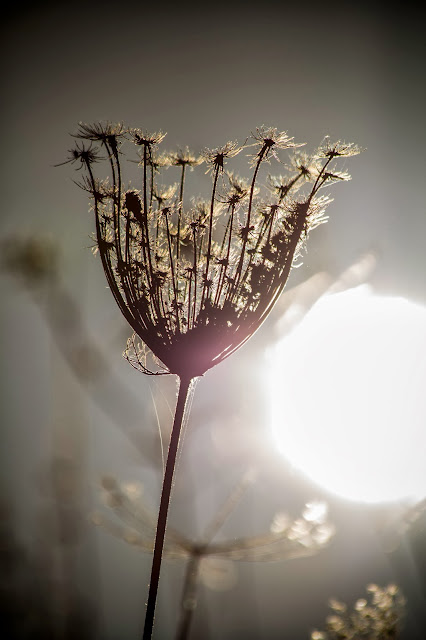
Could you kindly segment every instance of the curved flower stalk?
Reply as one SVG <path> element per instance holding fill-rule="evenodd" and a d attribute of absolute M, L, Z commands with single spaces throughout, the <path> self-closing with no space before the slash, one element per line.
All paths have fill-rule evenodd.
<path fill-rule="evenodd" d="M 76 136 L 79 141 L 67 160 L 86 170 L 81 186 L 92 195 L 96 229 L 96 245 L 110 289 L 122 313 L 138 337 L 128 342 L 127 359 L 145 373 L 159 374 L 172 373 L 179 377 L 180 385 L 163 484 L 146 617 L 144 639 L 151 637 L 169 502 L 179 438 L 192 381 L 231 355 L 251 337 L 267 317 L 284 288 L 291 269 L 310 231 L 326 220 L 325 211 L 330 199 L 318 193 L 326 184 L 348 179 L 348 175 L 337 170 L 334 161 L 360 152 L 353 144 L 325 142 L 312 156 L 293 156 L 289 176 L 272 180 L 267 194 L 258 187 L 263 166 L 273 159 L 279 162 L 278 151 L 300 147 L 285 133 L 273 128 L 259 128 L 253 135 L 250 179 L 246 182 L 227 172 L 227 163 L 244 149 L 235 141 L 218 148 L 205 150 L 202 157 L 212 178 L 212 188 L 208 199 L 186 207 L 183 201 L 186 169 L 196 167 L 202 160 L 186 149 L 168 157 L 157 154 L 157 147 L 165 135 L 108 124 L 81 125 Z M 131 188 L 123 182 L 122 163 L 124 142 L 131 142 L 139 151 L 142 178 L 140 188 Z M 167 198 L 167 192 L 158 188 L 160 170 L 167 164 L 180 171 L 179 199 Z M 108 179 L 95 176 L 95 167 L 103 158 L 109 169 Z M 160 366 L 152 373 L 146 363 L 146 347 Z"/>
<path fill-rule="evenodd" d="M 295 520 L 285 513 L 277 513 L 274 517 L 268 532 L 255 536 L 237 538 L 232 540 L 214 543 L 214 538 L 233 511 L 243 494 L 253 481 L 253 473 L 247 473 L 235 488 L 206 529 L 201 540 L 195 541 L 188 538 L 172 527 L 168 527 L 163 553 L 169 560 L 187 560 L 187 568 L 181 600 L 181 615 L 175 640 L 185 640 L 188 636 L 197 600 L 198 584 L 217 590 L 225 590 L 234 584 L 232 563 L 240 561 L 249 562 L 275 562 L 311 556 L 327 547 L 335 532 L 335 528 L 328 518 L 328 511 L 326 503 L 314 501 L 306 504 L 301 516 Z M 114 513 L 115 518 L 96 511 L 92 516 L 92 522 L 102 527 L 111 534 L 145 552 L 152 552 L 155 534 L 155 516 L 142 500 L 142 486 L 134 483 L 119 483 L 114 477 L 105 476 L 102 480 L 103 503 Z"/>

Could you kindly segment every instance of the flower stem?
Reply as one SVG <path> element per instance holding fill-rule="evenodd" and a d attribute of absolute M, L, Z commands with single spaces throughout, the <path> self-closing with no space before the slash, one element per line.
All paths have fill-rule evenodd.
<path fill-rule="evenodd" d="M 143 640 L 151 640 L 152 634 L 156 602 L 162 557 L 167 521 L 169 504 L 180 434 L 184 420 L 192 377 L 180 377 L 180 384 L 169 448 L 164 477 L 157 526 L 148 598 L 143 636 Z"/>
<path fill-rule="evenodd" d="M 201 558 L 202 556 L 197 554 L 190 559 L 187 566 L 183 591 L 181 601 L 181 615 L 176 635 L 174 640 L 187 640 L 189 633 L 197 601 L 197 594 L 199 567 Z"/>

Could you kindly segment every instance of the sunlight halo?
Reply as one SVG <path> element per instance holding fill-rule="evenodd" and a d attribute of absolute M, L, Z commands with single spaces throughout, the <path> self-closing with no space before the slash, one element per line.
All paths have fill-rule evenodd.
<path fill-rule="evenodd" d="M 332 493 L 352 500 L 373 503 L 424 498 L 426 494 L 426 308 L 401 298 L 376 296 L 367 284 L 342 292 L 323 296 L 311 309 L 293 331 L 272 348 L 267 357 L 269 372 L 268 388 L 273 434 L 278 447 L 289 462 L 316 483 Z"/>

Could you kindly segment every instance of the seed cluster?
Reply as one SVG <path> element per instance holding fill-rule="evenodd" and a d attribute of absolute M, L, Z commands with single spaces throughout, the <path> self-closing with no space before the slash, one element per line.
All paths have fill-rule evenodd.
<path fill-rule="evenodd" d="M 326 631 L 314 631 L 311 635 L 311 640 L 396 640 L 400 633 L 405 610 L 406 601 L 396 584 L 391 584 L 382 588 L 375 584 L 367 585 L 368 599 L 362 598 L 356 601 L 352 611 L 343 603 L 333 598 L 328 602 L 333 613 L 326 618 Z"/>
<path fill-rule="evenodd" d="M 253 144 L 240 146 L 234 141 L 196 157 L 189 149 L 162 155 L 157 149 L 165 134 L 107 124 L 80 125 L 77 135 L 79 142 L 67 162 L 78 162 L 87 172 L 80 185 L 92 195 L 96 224 L 96 243 L 109 286 L 120 309 L 143 344 L 135 337 L 129 341 L 127 356 L 130 362 L 148 374 L 144 344 L 155 356 L 159 366 L 157 373 L 174 373 L 188 378 L 201 375 L 238 349 L 261 325 L 284 288 L 292 265 L 298 256 L 309 231 L 325 221 L 325 210 L 331 199 L 318 193 L 325 184 L 349 179 L 348 174 L 337 171 L 333 164 L 341 157 L 355 155 L 359 150 L 354 145 L 341 143 L 331 144 L 328 140 L 311 156 L 301 153 L 291 138 L 273 128 L 259 128 L 253 135 Z M 207 200 L 184 201 L 187 172 L 203 162 L 212 178 L 211 194 Z M 137 148 L 142 175 L 140 188 L 131 188 L 123 181 L 122 162 L 124 147 L 128 142 Z M 291 149 L 293 154 L 285 176 L 269 177 L 266 184 L 259 188 L 261 167 L 273 159 L 282 164 L 277 152 L 282 149 Z M 227 170 L 227 162 L 245 148 L 250 149 L 251 178 L 245 181 Z M 165 185 L 163 176 L 167 167 L 176 167 L 180 174 L 180 183 Z M 93 165 L 105 161 L 109 167 L 109 179 L 98 179 Z"/>

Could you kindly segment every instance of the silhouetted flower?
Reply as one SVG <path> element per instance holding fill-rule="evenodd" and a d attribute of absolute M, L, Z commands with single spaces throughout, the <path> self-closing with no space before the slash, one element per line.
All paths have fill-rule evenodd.
<path fill-rule="evenodd" d="M 80 166 L 76 169 L 86 168 L 92 164 L 102 159 L 102 157 L 100 156 L 97 148 L 91 145 L 87 146 L 84 143 L 82 144 L 77 143 L 77 144 L 74 148 L 69 150 L 69 157 L 63 162 L 54 166 L 60 166 L 71 163 L 80 162 Z"/>
<path fill-rule="evenodd" d="M 208 171 L 218 169 L 224 171 L 225 159 L 234 157 L 240 153 L 243 147 L 239 146 L 238 141 L 229 141 L 224 145 L 214 149 L 205 148 L 203 152 L 203 156 L 208 166 Z"/>
<path fill-rule="evenodd" d="M 104 123 L 98 123 L 90 124 L 80 123 L 79 126 L 78 132 L 75 137 L 92 141 L 93 142 L 108 143 L 114 147 L 117 143 L 119 141 L 125 138 L 127 131 L 125 127 L 120 123 L 115 124 L 108 122 Z"/>
<path fill-rule="evenodd" d="M 354 152 L 348 146 L 330 147 L 316 156 L 325 158 L 304 194 L 296 198 L 292 188 L 303 177 L 307 186 L 309 176 L 302 166 L 285 189 L 276 194 L 272 202 L 263 200 L 257 184 L 262 163 L 278 157 L 277 150 L 297 146 L 285 132 L 263 127 L 254 133 L 256 152 L 252 159 L 253 172 L 248 186 L 244 187 L 231 180 L 233 196 L 221 201 L 219 182 L 224 180 L 226 163 L 243 149 L 235 141 L 203 153 L 213 184 L 208 204 L 186 208 L 183 203 L 185 167 L 196 162 L 188 150 L 175 157 L 174 163 L 182 168 L 178 201 L 154 205 L 155 183 L 159 169 L 154 166 L 155 148 L 164 138 L 163 132 L 153 133 L 108 125 L 81 125 L 77 136 L 102 143 L 109 166 L 111 187 L 105 188 L 94 174 L 93 165 L 99 157 L 89 149 L 77 146 L 69 161 L 79 160 L 88 172 L 83 188 L 92 194 L 96 228 L 96 242 L 108 284 L 122 313 L 141 340 L 130 339 L 126 358 L 145 373 L 151 373 L 146 364 L 146 347 L 150 350 L 162 368 L 154 373 L 174 373 L 180 378 L 180 384 L 162 488 L 144 630 L 144 640 L 151 639 L 172 482 L 180 435 L 193 379 L 224 360 L 248 340 L 265 320 L 284 288 L 294 261 L 298 256 L 309 231 L 326 220 L 324 212 L 330 199 L 316 195 L 334 170 L 330 163 L 335 157 Z M 142 190 L 124 186 L 120 158 L 126 133 L 140 150 L 142 173 Z M 304 524 L 295 537 L 308 535 Z M 225 218 L 221 233 L 216 223 L 220 218 Z"/>
<path fill-rule="evenodd" d="M 140 129 L 136 128 L 129 129 L 129 131 L 132 138 L 135 144 L 141 146 L 146 146 L 151 147 L 155 145 L 160 143 L 164 138 L 167 135 L 161 131 L 153 133 Z"/>
<path fill-rule="evenodd" d="M 358 146 L 353 143 L 347 143 L 340 141 L 332 143 L 327 135 L 322 144 L 319 148 L 316 153 L 316 158 L 325 158 L 332 159 L 338 157 L 350 157 L 359 154 L 361 150 Z"/>
<path fill-rule="evenodd" d="M 168 159 L 170 166 L 176 166 L 181 167 L 185 166 L 193 168 L 193 167 L 197 166 L 203 162 L 203 157 L 195 155 L 188 147 L 182 148 L 175 152 L 168 152 Z"/>
<path fill-rule="evenodd" d="M 236 142 L 229 142 L 217 149 L 204 151 L 203 156 L 212 174 L 213 184 L 211 195 L 201 218 L 197 206 L 183 207 L 184 169 L 200 163 L 201 159 L 186 149 L 169 155 L 170 163 L 183 168 L 178 200 L 171 202 L 172 192 L 155 185 L 157 171 L 153 170 L 154 149 L 165 136 L 162 132 L 152 134 L 138 129 L 125 130 L 123 125 L 80 125 L 78 137 L 102 143 L 110 164 L 111 184 L 107 189 L 94 175 L 92 165 L 99 159 L 94 151 L 77 146 L 70 161 L 79 160 L 86 167 L 88 175 L 83 187 L 92 194 L 96 220 L 96 241 L 109 286 L 120 309 L 137 335 L 155 356 L 161 365 L 155 373 L 173 373 L 187 378 L 199 376 L 229 356 L 251 336 L 265 319 L 284 287 L 292 265 L 309 231 L 325 220 L 324 211 L 329 201 L 316 195 L 326 181 L 344 178 L 328 165 L 334 156 L 355 154 L 355 147 L 338 143 L 333 147 L 327 142 L 316 155 L 317 163 L 315 172 L 307 168 L 307 162 L 293 162 L 294 171 L 285 188 L 276 186 L 272 201 L 267 202 L 259 195 L 258 178 L 261 165 L 279 149 L 298 146 L 286 134 L 274 128 L 259 128 L 254 135 L 257 148 L 251 180 L 246 185 L 229 173 L 231 189 L 224 198 L 219 195 L 219 180 L 225 172 L 226 161 L 237 155 L 243 148 Z M 143 149 L 141 163 L 143 171 L 142 190 L 126 189 L 123 185 L 119 146 L 127 137 Z M 143 347 L 134 339 L 129 342 L 127 358 L 148 374 Z M 312 186 L 302 197 L 294 198 L 300 182 Z M 326 159 L 321 165 L 319 156 Z"/>
<path fill-rule="evenodd" d="M 256 133 L 252 133 L 252 137 L 259 143 L 259 149 L 253 159 L 253 165 L 257 162 L 256 158 L 266 160 L 270 154 L 271 155 L 278 159 L 276 152 L 277 149 L 282 149 L 293 148 L 303 146 L 303 143 L 297 143 L 293 142 L 294 138 L 288 136 L 287 132 L 279 132 L 277 128 L 271 127 L 261 127 L 256 129 Z"/>

